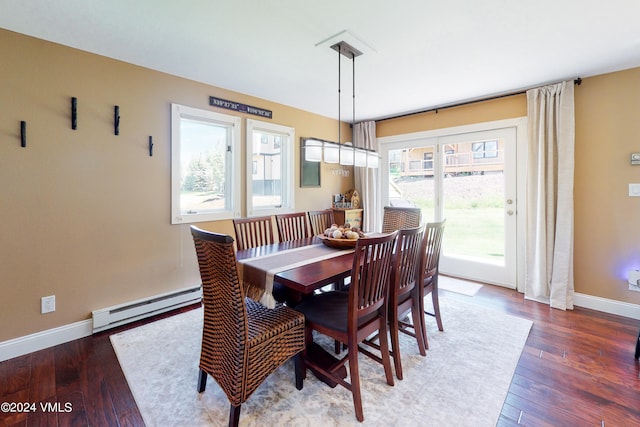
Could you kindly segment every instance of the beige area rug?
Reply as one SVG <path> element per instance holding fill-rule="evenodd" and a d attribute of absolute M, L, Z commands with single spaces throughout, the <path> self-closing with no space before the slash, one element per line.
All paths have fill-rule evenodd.
<path fill-rule="evenodd" d="M 438 332 L 433 319 L 427 318 L 430 347 L 426 357 L 421 357 L 413 340 L 401 333 L 404 380 L 391 387 L 386 384 L 382 366 L 360 354 L 360 368 L 365 422 L 360 424 L 356 420 L 350 393 L 342 387 L 330 388 L 309 373 L 302 391 L 295 390 L 293 364 L 291 360 L 268 378 L 242 407 L 240 426 L 473 426 L 495 426 L 509 388 L 512 377 L 532 324 L 529 320 L 507 315 L 485 307 L 450 298 L 442 297 L 441 304 L 445 332 Z M 228 422 L 229 403 L 225 395 L 214 381 L 209 377 L 206 391 L 199 395 L 196 390 L 202 322 L 202 309 L 197 309 L 111 336 L 111 340 L 134 397 L 147 426 L 225 426 Z M 333 349 L 333 342 L 319 337 L 318 341 L 328 349 Z"/>
<path fill-rule="evenodd" d="M 473 296 L 481 289 L 483 285 L 473 282 L 465 280 L 447 276 L 439 275 L 438 280 L 438 285 L 439 289 L 441 289 L 465 295 L 469 296 Z"/>

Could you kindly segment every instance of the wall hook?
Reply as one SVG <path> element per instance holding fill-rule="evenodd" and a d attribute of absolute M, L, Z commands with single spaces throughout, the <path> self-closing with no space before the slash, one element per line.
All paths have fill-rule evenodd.
<path fill-rule="evenodd" d="M 26 121 L 22 121 L 20 122 L 21 126 L 21 147 L 26 147 Z"/>
<path fill-rule="evenodd" d="M 120 114 L 120 110 L 118 105 L 114 106 L 114 131 L 115 135 L 119 135 L 119 130 Z"/>
<path fill-rule="evenodd" d="M 71 101 L 71 126 L 72 130 L 76 130 L 77 128 L 77 98 L 72 96 Z"/>
<path fill-rule="evenodd" d="M 153 148 L 154 144 L 153 143 L 152 136 L 150 136 L 149 135 L 148 140 L 149 156 L 153 156 Z"/>

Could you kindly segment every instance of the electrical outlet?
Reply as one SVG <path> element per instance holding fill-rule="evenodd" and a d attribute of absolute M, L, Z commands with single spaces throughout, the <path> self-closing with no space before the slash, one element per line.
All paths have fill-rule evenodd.
<path fill-rule="evenodd" d="M 41 314 L 47 314 L 45 313 L 55 312 L 55 295 L 50 295 L 52 296 L 42 297 L 41 300 Z"/>
<path fill-rule="evenodd" d="M 630 291 L 639 291 L 640 293 L 640 270 L 634 269 L 636 270 L 630 270 L 627 272 L 629 288 Z"/>

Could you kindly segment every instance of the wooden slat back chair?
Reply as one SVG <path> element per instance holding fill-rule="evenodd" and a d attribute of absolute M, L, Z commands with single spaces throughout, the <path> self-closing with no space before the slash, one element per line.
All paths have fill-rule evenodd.
<path fill-rule="evenodd" d="M 439 331 L 443 331 L 443 327 L 439 305 L 438 288 L 439 263 L 442 245 L 443 236 L 446 220 L 438 222 L 432 222 L 427 224 L 422 247 L 422 254 L 423 254 L 421 271 L 422 295 L 421 301 L 423 305 L 421 312 L 436 318 Z M 431 292 L 434 313 L 427 312 L 424 308 L 424 297 Z M 423 323 L 423 328 L 425 345 L 428 350 L 428 342 L 426 332 L 426 323 Z M 422 317 L 423 322 L 425 322 L 423 315 Z"/>
<path fill-rule="evenodd" d="M 288 241 L 311 237 L 309 229 L 307 216 L 305 212 L 297 212 L 299 213 L 279 214 L 275 216 L 279 239 L 280 242 Z"/>
<path fill-rule="evenodd" d="M 311 232 L 312 236 L 315 236 L 324 234 L 325 230 L 335 223 L 334 215 L 332 209 L 324 209 L 326 210 L 311 211 L 307 212 L 308 219 L 311 227 Z M 327 288 L 339 289 L 344 286 L 344 278 L 340 282 L 329 285 Z M 340 343 L 336 342 L 336 353 L 340 353 Z"/>
<path fill-rule="evenodd" d="M 391 286 L 389 293 L 389 320 L 393 359 L 397 378 L 402 380 L 403 378 L 399 340 L 399 333 L 402 332 L 415 338 L 421 355 L 426 357 L 426 347 L 424 339 L 425 334 L 423 330 L 424 322 L 424 315 L 422 314 L 423 304 L 421 300 L 423 293 L 420 287 L 422 260 L 422 255 L 425 227 L 421 226 L 413 228 L 399 230 L 393 262 Z M 409 323 L 404 320 L 410 311 L 413 323 Z"/>
<path fill-rule="evenodd" d="M 398 207 L 384 206 L 382 233 L 387 233 L 406 228 L 412 228 L 420 226 L 421 222 L 421 212 L 420 208 L 406 207 Z"/>
<path fill-rule="evenodd" d="M 303 361 L 302 357 L 305 341 L 304 317 L 301 313 L 282 305 L 269 309 L 246 297 L 238 279 L 233 237 L 201 230 L 192 225 L 191 230 L 194 241 L 203 287 L 204 321 L 197 390 L 201 392 L 205 391 L 207 375 L 212 376 L 225 393 L 230 403 L 229 426 L 238 426 L 241 406 L 267 377 L 290 358 L 295 357 L 296 387 L 302 389 Z"/>
<path fill-rule="evenodd" d="M 311 225 L 312 235 L 316 236 L 317 235 L 323 234 L 325 230 L 335 223 L 335 221 L 332 209 L 325 209 L 327 210 L 314 211 L 310 211 L 307 213 L 310 224 Z"/>
<path fill-rule="evenodd" d="M 359 421 L 364 421 L 358 362 L 358 353 L 362 352 L 383 364 L 387 384 L 394 385 L 387 334 L 388 308 L 387 297 L 391 274 L 393 253 L 397 232 L 377 237 L 357 239 L 351 275 L 352 279 L 348 292 L 334 291 L 314 295 L 295 307 L 306 315 L 306 338 L 310 342 L 314 330 L 333 339 L 347 344 L 347 353 L 329 369 L 323 368 L 310 359 L 305 357 L 305 367 L 311 368 L 330 380 L 347 388 L 352 394 L 356 416 Z M 367 337 L 379 332 L 381 356 L 378 356 L 359 346 Z M 349 366 L 349 382 L 338 374 L 347 362 Z"/>
<path fill-rule="evenodd" d="M 263 217 L 241 218 L 233 219 L 234 228 L 236 236 L 236 243 L 238 251 L 252 248 L 275 243 L 273 232 L 272 220 L 271 216 L 261 216 Z"/>

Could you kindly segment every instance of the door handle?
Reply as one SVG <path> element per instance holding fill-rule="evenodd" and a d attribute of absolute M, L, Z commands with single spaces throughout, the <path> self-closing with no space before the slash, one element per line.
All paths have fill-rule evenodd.
<path fill-rule="evenodd" d="M 512 214 L 513 216 L 514 212 L 513 210 L 509 210 L 508 209 L 507 214 L 511 216 Z"/>

